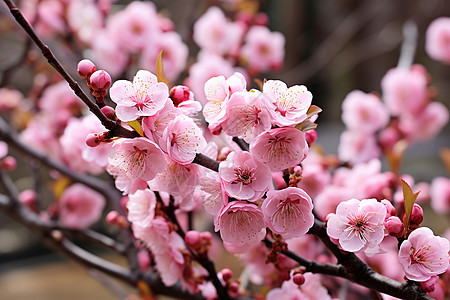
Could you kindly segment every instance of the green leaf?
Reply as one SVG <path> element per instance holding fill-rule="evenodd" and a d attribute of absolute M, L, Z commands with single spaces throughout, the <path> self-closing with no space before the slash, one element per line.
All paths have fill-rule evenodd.
<path fill-rule="evenodd" d="M 405 232 L 405 238 L 408 231 L 408 228 L 413 206 L 420 192 L 420 191 L 413 193 L 412 189 L 411 188 L 407 182 L 400 178 L 402 186 L 403 192 L 404 201 L 405 209 L 405 213 L 406 217 L 404 218 Z"/>
<path fill-rule="evenodd" d="M 156 63 L 156 73 L 158 81 L 158 82 L 162 82 L 166 84 L 169 88 L 169 83 L 165 76 L 163 68 L 162 55 L 163 50 L 161 50 L 158 56 Z"/>
<path fill-rule="evenodd" d="M 135 121 L 130 121 L 126 123 L 131 127 L 137 132 L 138 132 L 140 136 L 144 136 L 143 131 L 141 127 L 141 125 L 139 121 L 137 120 L 133 120 Z"/>

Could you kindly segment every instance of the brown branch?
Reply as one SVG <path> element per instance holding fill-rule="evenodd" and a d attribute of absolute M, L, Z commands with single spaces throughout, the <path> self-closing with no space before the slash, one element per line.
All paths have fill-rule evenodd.
<path fill-rule="evenodd" d="M 77 83 L 65 69 L 47 45 L 42 41 L 33 28 L 26 20 L 20 11 L 11 0 L 4 0 L 15 20 L 25 31 L 28 35 L 39 48 L 48 62 L 64 79 L 77 96 L 87 105 L 89 109 L 111 133 L 110 137 L 117 136 L 131 138 L 139 136 L 136 132 L 127 129 L 119 125 L 117 122 L 110 119 L 105 116 L 100 109 L 84 92 Z"/>
<path fill-rule="evenodd" d="M 194 158 L 193 163 L 195 163 L 214 171 L 218 172 L 219 166 L 219 162 L 215 160 L 210 158 L 207 156 L 200 153 L 197 153 L 196 157 Z"/>

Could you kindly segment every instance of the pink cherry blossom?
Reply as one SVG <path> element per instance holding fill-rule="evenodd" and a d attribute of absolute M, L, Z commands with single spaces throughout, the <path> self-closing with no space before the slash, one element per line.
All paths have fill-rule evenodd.
<path fill-rule="evenodd" d="M 330 175 L 328 171 L 323 168 L 320 164 L 313 163 L 305 164 L 305 162 L 309 157 L 302 162 L 302 166 L 304 166 L 302 173 L 302 179 L 298 184 L 297 182 L 297 187 L 302 189 L 306 191 L 308 195 L 314 198 L 322 192 L 326 187 L 330 180 Z"/>
<path fill-rule="evenodd" d="M 98 67 L 107 71 L 113 76 L 119 76 L 123 72 L 126 67 L 128 63 L 129 57 L 128 53 L 120 46 L 119 36 L 111 30 L 105 30 L 100 30 L 95 33 L 95 38 L 92 42 L 92 53 L 91 57 Z"/>
<path fill-rule="evenodd" d="M 108 164 L 106 171 L 115 178 L 115 185 L 117 189 L 123 192 L 123 195 L 133 194 L 138 190 L 142 190 L 146 189 L 148 185 L 146 181 L 140 178 L 135 178 L 133 179 L 127 176 L 127 175 L 123 170 L 118 167 L 113 166 Z"/>
<path fill-rule="evenodd" d="M 178 163 L 166 156 L 165 169 L 157 174 L 155 178 L 148 182 L 150 188 L 155 191 L 166 192 L 174 196 L 188 196 L 195 188 L 198 185 L 202 171 L 200 166 L 196 164 L 187 164 L 183 165 Z"/>
<path fill-rule="evenodd" d="M 221 237 L 227 250 L 235 254 L 243 253 L 249 250 L 263 239 L 266 232 L 263 218 L 263 214 L 257 206 L 243 201 L 233 201 L 224 206 L 217 218 L 215 229 L 216 231 L 220 230 Z"/>
<path fill-rule="evenodd" d="M 241 73 L 236 72 L 227 79 L 223 76 L 218 76 L 210 78 L 204 85 L 204 92 L 208 101 L 205 105 L 203 110 L 203 114 L 210 127 L 217 129 L 222 127 L 226 122 L 228 118 L 227 111 L 227 104 L 233 94 L 239 92 L 246 91 L 246 86 L 247 84 L 245 78 Z"/>
<path fill-rule="evenodd" d="M 6 142 L 2 141 L 0 141 L 0 159 L 5 157 L 7 155 L 8 151 L 8 144 Z"/>
<path fill-rule="evenodd" d="M 381 156 L 381 150 L 377 144 L 376 139 L 374 135 L 365 133 L 360 131 L 354 131 L 348 130 L 341 133 L 338 149 L 338 155 L 340 160 L 354 164 L 362 163 Z"/>
<path fill-rule="evenodd" d="M 110 90 L 111 99 L 117 104 L 116 111 L 117 116 L 120 120 L 125 122 L 134 120 L 141 116 L 152 116 L 158 113 L 163 107 L 168 98 L 169 94 L 168 88 L 165 83 L 158 83 L 157 77 L 149 71 L 139 70 L 134 78 L 132 82 L 125 80 L 119 80 L 114 83 Z"/>
<path fill-rule="evenodd" d="M 67 21 L 72 30 L 76 32 L 77 36 L 81 41 L 85 43 L 90 44 L 96 36 L 96 32 L 102 27 L 102 23 L 103 19 L 102 14 L 100 10 L 96 4 L 90 0 L 84 0 L 80 1 L 70 1 L 68 5 L 67 12 Z"/>
<path fill-rule="evenodd" d="M 438 275 L 445 272 L 449 265 L 449 258 L 450 244 L 448 240 L 438 236 L 434 236 L 432 230 L 426 227 L 422 227 L 413 231 L 409 236 L 401 245 L 398 253 L 398 257 L 408 279 L 421 282 L 428 280 L 434 275 Z"/>
<path fill-rule="evenodd" d="M 154 116 L 144 117 L 142 120 L 142 129 L 144 133 L 147 137 L 155 142 L 160 146 L 160 140 L 162 136 L 164 131 L 172 120 L 179 114 L 175 108 L 171 99 L 168 99 L 165 104 L 163 108 Z"/>
<path fill-rule="evenodd" d="M 296 85 L 289 88 L 284 82 L 277 80 L 269 80 L 263 84 L 263 93 L 275 104 L 276 108 L 273 117 L 273 124 L 280 126 L 293 126 L 303 121 L 307 118 L 306 114 L 312 102 L 312 95 L 303 84 L 300 86 Z"/>
<path fill-rule="evenodd" d="M 205 104 L 207 100 L 205 95 L 204 88 L 205 83 L 211 78 L 215 76 L 229 76 L 233 74 L 233 68 L 231 62 L 218 55 L 208 53 L 200 56 L 197 61 L 190 68 L 189 72 L 189 76 L 185 83 L 185 85 L 189 86 L 195 95 L 196 99 L 203 104 Z"/>
<path fill-rule="evenodd" d="M 294 283 L 292 279 L 283 282 L 281 288 L 275 288 L 270 291 L 269 292 L 266 297 L 267 300 L 277 300 L 281 299 L 292 300 L 330 300 L 332 299 L 328 293 L 327 289 L 321 284 L 321 278 L 320 274 L 304 273 L 305 281 L 300 287 Z"/>
<path fill-rule="evenodd" d="M 338 240 L 340 246 L 346 251 L 355 252 L 364 249 L 374 247 L 381 243 L 384 237 L 384 222 L 386 214 L 386 207 L 375 199 L 366 199 L 362 200 L 353 199 L 340 203 L 337 207 L 336 213 L 329 218 L 327 225 L 327 233 L 330 237 Z"/>
<path fill-rule="evenodd" d="M 376 132 L 386 126 L 389 120 L 389 115 L 384 105 L 376 95 L 368 94 L 358 90 L 356 90 L 349 93 L 344 100 L 342 104 L 342 119 L 347 128 L 351 130 L 355 130 L 370 133 Z"/>
<path fill-rule="evenodd" d="M 24 97 L 23 97 L 22 93 L 17 90 L 8 88 L 0 88 L 0 111 L 7 111 L 15 108 L 20 104 Z"/>
<path fill-rule="evenodd" d="M 111 143 L 102 143 L 95 147 L 90 147 L 86 145 L 85 140 L 87 135 L 91 133 L 99 133 L 105 131 L 106 129 L 94 115 L 89 115 L 82 118 L 71 118 L 60 139 L 63 153 L 63 158 L 69 167 L 80 172 L 88 172 L 94 174 L 100 174 L 108 164 L 108 154 L 111 149 L 112 145 Z"/>
<path fill-rule="evenodd" d="M 132 194 L 128 195 L 129 199 L 126 205 L 128 212 L 128 220 L 132 223 L 144 227 L 150 226 L 155 216 L 156 198 L 154 192 L 148 189 L 143 190 L 139 190 Z"/>
<path fill-rule="evenodd" d="M 183 253 L 179 250 L 185 249 L 184 240 L 176 232 L 172 231 L 169 235 L 168 246 L 167 251 L 155 254 L 155 258 L 156 268 L 161 277 L 161 281 L 167 286 L 171 286 L 177 283 L 181 279 L 183 275 L 183 271 L 185 267 Z"/>
<path fill-rule="evenodd" d="M 248 152 L 237 151 L 229 154 L 226 160 L 221 162 L 219 166 L 219 175 L 222 181 L 224 189 L 229 196 L 238 199 L 254 201 L 258 200 L 270 187 L 272 183 L 272 177 L 269 168 L 255 160 L 253 158 Z"/>
<path fill-rule="evenodd" d="M 324 189 L 320 194 L 313 198 L 314 212 L 324 221 L 327 215 L 335 212 L 338 205 L 342 202 L 350 199 L 352 195 L 350 190 L 344 187 L 333 185 L 327 185 Z"/>
<path fill-rule="evenodd" d="M 223 189 L 221 180 L 216 172 L 206 172 L 206 174 L 200 178 L 200 185 L 197 189 L 200 191 L 200 195 L 203 205 L 206 211 L 214 216 L 218 214 L 222 207 L 228 203 L 228 197 Z"/>
<path fill-rule="evenodd" d="M 159 54 L 162 50 L 162 60 L 164 71 L 164 73 L 168 80 L 172 81 L 176 80 L 185 67 L 188 54 L 188 47 L 183 43 L 179 34 L 175 32 L 165 32 L 159 34 L 153 43 L 145 47 L 141 57 L 141 66 L 155 73 L 156 73 L 156 61 Z"/>
<path fill-rule="evenodd" d="M 193 40 L 205 51 L 215 53 L 219 55 L 229 53 L 231 50 L 239 45 L 242 35 L 242 30 L 238 25 L 227 20 L 222 10 L 217 7 L 210 7 L 203 16 L 198 19 L 194 25 L 193 32 Z"/>
<path fill-rule="evenodd" d="M 120 139 L 114 142 L 113 148 L 108 159 L 110 165 L 119 169 L 123 173 L 125 173 L 128 178 L 132 180 L 139 178 L 147 181 L 153 179 L 156 175 L 158 173 L 163 171 L 165 167 L 165 157 L 163 153 L 155 143 L 145 138 L 136 138 L 132 139 Z"/>
<path fill-rule="evenodd" d="M 436 213 L 441 214 L 445 214 L 450 212 L 450 179 L 445 177 L 437 177 L 432 180 L 431 186 L 431 206 Z"/>
<path fill-rule="evenodd" d="M 226 105 L 226 114 L 228 118 L 223 127 L 224 132 L 231 136 L 235 136 L 242 137 L 247 142 L 249 143 L 258 135 L 271 128 L 271 115 L 269 111 L 269 107 L 273 109 L 264 96 L 260 92 L 254 91 L 249 92 L 237 92 L 232 95 Z"/>
<path fill-rule="evenodd" d="M 305 159 L 308 153 L 309 148 L 306 142 L 304 133 L 296 128 L 287 127 L 285 128 L 276 128 L 265 132 L 256 137 L 250 144 L 250 152 L 256 160 L 265 164 L 273 171 L 279 171 L 297 165 Z"/>
<path fill-rule="evenodd" d="M 285 48 L 285 37 L 279 32 L 271 32 L 266 26 L 252 26 L 245 37 L 245 43 L 242 47 L 241 52 L 242 56 L 245 60 L 249 69 L 256 72 L 266 72 L 270 70 L 276 70 L 281 68 L 282 66 L 285 53 L 284 46 Z"/>
<path fill-rule="evenodd" d="M 416 68 L 407 69 L 399 68 L 395 68 L 389 70 L 381 80 L 381 85 L 383 97 L 382 97 L 391 114 L 395 116 L 407 114 L 416 114 L 421 111 L 426 103 L 427 97 L 427 81 L 426 74 Z"/>
<path fill-rule="evenodd" d="M 170 231 L 169 225 L 165 219 L 160 216 L 156 216 L 151 222 L 149 226 L 144 227 L 140 226 L 136 223 L 132 223 L 132 228 L 135 238 L 142 240 L 147 247 L 154 254 L 158 254 L 166 252 L 168 248 L 169 235 Z"/>
<path fill-rule="evenodd" d="M 65 189 L 60 198 L 58 203 L 59 211 L 59 221 L 65 226 L 73 228 L 82 229 L 87 228 L 97 221 L 98 221 L 101 216 L 102 211 L 105 205 L 105 200 L 103 196 L 97 192 L 81 184 L 76 183 Z"/>
<path fill-rule="evenodd" d="M 267 193 L 267 197 L 264 201 L 261 208 L 263 212 L 265 221 L 268 227 L 274 232 L 278 234 L 281 234 L 284 239 L 289 239 L 302 236 L 309 230 L 314 223 L 314 217 L 312 213 L 313 206 L 312 201 L 308 194 L 300 188 L 293 187 L 289 187 L 282 190 L 272 190 Z"/>
<path fill-rule="evenodd" d="M 426 32 L 426 36 L 425 49 L 429 56 L 436 60 L 449 64 L 450 64 L 450 17 L 441 17 L 434 20 L 429 26 Z"/>
<path fill-rule="evenodd" d="M 193 161 L 197 153 L 200 153 L 202 149 L 206 147 L 206 141 L 200 128 L 196 125 L 192 119 L 184 115 L 178 115 L 175 119 L 170 122 L 162 135 L 160 142 L 161 149 L 167 153 L 171 159 L 181 164 L 188 164 Z"/>
<path fill-rule="evenodd" d="M 142 51 L 147 46 L 149 42 L 153 41 L 158 31 L 156 19 L 157 19 L 156 10 L 154 4 L 150 2 L 145 2 L 133 1 L 125 8 L 109 18 L 106 25 L 109 31 L 113 32 L 116 36 L 120 37 L 120 47 L 128 51 Z"/>

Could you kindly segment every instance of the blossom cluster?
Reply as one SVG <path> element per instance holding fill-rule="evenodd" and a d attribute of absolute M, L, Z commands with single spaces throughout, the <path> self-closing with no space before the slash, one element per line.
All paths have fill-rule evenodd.
<path fill-rule="evenodd" d="M 257 88 L 249 89 L 248 78 L 281 68 L 284 55 L 284 38 L 280 33 L 269 31 L 265 14 L 241 15 L 231 22 L 218 7 L 212 7 L 193 25 L 193 39 L 200 48 L 197 61 L 191 66 L 184 85 L 171 85 L 185 69 L 188 51 L 170 20 L 158 13 L 154 5 L 148 2 L 132 2 L 119 12 L 111 13 L 111 0 L 56 1 L 24 2 L 24 10 L 30 12 L 37 5 L 38 32 L 46 36 L 62 33 L 67 25 L 89 50 L 86 54 L 96 61 L 82 60 L 78 66 L 78 74 L 85 80 L 103 115 L 117 127 L 107 130 L 97 117 L 84 113 L 82 104 L 66 84 L 52 79 L 35 77 L 35 93 L 26 97 L 16 90 L 0 88 L 0 111 L 23 117 L 11 120 L 21 129 L 20 140 L 67 166 L 72 172 L 99 175 L 106 171 L 113 179 L 122 201 L 112 205 L 105 219 L 109 225 L 132 230 L 141 270 L 156 270 L 164 285 L 173 286 L 178 283 L 192 294 L 201 293 L 207 299 L 218 298 L 207 270 L 194 263 L 214 255 L 218 243 L 244 263 L 244 273 L 254 284 L 266 284 L 270 289 L 265 299 L 330 299 L 334 283 L 319 275 L 307 272 L 305 267 L 281 254 L 288 251 L 324 265 L 337 263 L 335 258 L 310 230 L 323 222 L 325 239 L 338 251 L 354 253 L 372 268 L 389 277 L 401 281 L 405 278 L 420 283 L 422 290 L 434 296 L 443 292 L 442 284 L 450 282 L 449 241 L 421 225 L 424 217 L 422 206 L 429 202 L 438 214 L 450 212 L 450 180 L 446 177 L 437 177 L 430 183 L 416 182 L 407 174 L 399 175 L 399 162 L 406 146 L 436 136 L 449 120 L 448 109 L 433 98 L 429 75 L 422 65 L 390 69 L 381 81 L 381 96 L 356 90 L 349 93 L 342 103 L 342 119 L 347 129 L 341 136 L 338 155 L 328 155 L 316 145 L 316 122 L 320 108 L 312 104 L 313 95 L 305 85 L 288 86 L 281 80 L 263 80 Z M 108 199 L 96 191 L 53 172 L 55 203 L 40 211 L 36 204 L 37 195 L 31 190 L 22 191 L 18 199 L 43 221 L 55 221 L 68 228 L 83 230 L 100 220 Z M 429 28 L 427 52 L 436 59 L 449 62 L 442 49 L 448 27 L 443 19 Z M 228 268 L 217 273 L 218 280 L 232 297 L 241 295 L 239 284 Z M 191 216 L 204 211 L 201 221 L 214 227 L 218 235 L 194 230 Z M 15 169 L 15 160 L 8 156 L 8 146 L 0 141 L 0 169 Z M 140 67 L 131 81 L 125 79 L 111 80 L 121 75 L 125 78 L 136 58 Z M 404 181 L 418 199 L 412 205 L 397 177 Z M 391 171 L 383 171 L 381 157 L 390 157 Z M 118 127 L 130 133 L 127 137 L 113 134 Z M 27 109 L 19 108 L 21 103 L 28 103 Z M 200 162 L 202 158 L 215 165 Z"/>

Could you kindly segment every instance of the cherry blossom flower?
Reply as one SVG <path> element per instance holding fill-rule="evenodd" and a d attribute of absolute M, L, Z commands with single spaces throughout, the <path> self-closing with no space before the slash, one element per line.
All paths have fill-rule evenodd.
<path fill-rule="evenodd" d="M 8 111 L 13 109 L 17 107 L 21 102 L 24 97 L 23 97 L 22 93 L 17 90 L 8 88 L 0 88 L 0 111 Z"/>
<path fill-rule="evenodd" d="M 209 123 L 209 127 L 218 130 L 224 125 L 228 118 L 227 109 L 227 104 L 233 94 L 239 92 L 246 91 L 246 82 L 245 77 L 241 74 L 236 72 L 227 79 L 223 76 L 218 76 L 210 78 L 205 84 L 204 88 L 204 92 L 208 101 L 204 106 L 203 113 L 205 120 Z"/>
<path fill-rule="evenodd" d="M 261 208 L 264 215 L 264 219 L 268 227 L 274 232 L 281 235 L 285 239 L 289 239 L 302 236 L 311 228 L 314 223 L 314 217 L 312 213 L 313 206 L 312 201 L 308 194 L 300 188 L 293 187 L 289 187 L 282 190 L 272 190 L 267 193 L 267 197 L 264 201 Z"/>
<path fill-rule="evenodd" d="M 398 257 L 408 279 L 421 282 L 428 280 L 434 275 L 438 275 L 445 272 L 449 266 L 449 258 L 450 244 L 448 240 L 438 236 L 434 236 L 432 230 L 426 227 L 422 227 L 413 231 L 409 236 L 401 245 L 398 253 Z"/>
<path fill-rule="evenodd" d="M 163 171 L 165 167 L 165 157 L 163 153 L 155 143 L 145 138 L 135 138 L 133 139 L 120 139 L 114 142 L 113 149 L 110 153 L 109 159 L 109 164 L 118 169 L 123 173 L 125 173 L 128 178 L 132 180 L 139 178 L 146 181 L 153 179 L 156 175 L 158 173 Z"/>
<path fill-rule="evenodd" d="M 155 191 L 165 192 L 169 193 L 174 196 L 185 196 L 192 192 L 198 184 L 200 179 L 201 171 L 201 167 L 196 164 L 187 164 L 183 165 L 178 163 L 174 161 L 168 157 L 166 157 L 165 168 L 157 174 L 155 178 L 148 182 L 150 188 Z"/>
<path fill-rule="evenodd" d="M 97 67 L 105 70 L 113 76 L 119 76 L 124 70 L 127 65 L 129 57 L 127 52 L 123 49 L 120 46 L 119 36 L 111 30 L 100 30 L 95 33 L 95 38 L 92 42 L 92 52 L 91 56 L 92 60 L 96 62 Z"/>
<path fill-rule="evenodd" d="M 103 19 L 102 14 L 100 10 L 96 4 L 90 0 L 83 0 L 81 1 L 71 1 L 68 3 L 67 14 L 67 21 L 72 30 L 76 32 L 77 36 L 82 42 L 90 44 L 95 37 L 98 30 L 102 27 L 102 23 Z"/>
<path fill-rule="evenodd" d="M 148 189 L 143 190 L 139 190 L 134 193 L 128 195 L 129 199 L 126 206 L 128 211 L 128 220 L 134 224 L 144 227 L 150 226 L 152 221 L 155 216 L 156 198 L 154 192 Z"/>
<path fill-rule="evenodd" d="M 170 122 L 162 135 L 160 142 L 161 149 L 167 153 L 171 159 L 181 164 L 188 164 L 193 161 L 197 153 L 200 153 L 202 149 L 206 147 L 206 141 L 200 128 L 196 125 L 192 119 L 184 115 L 178 115 L 175 119 Z"/>
<path fill-rule="evenodd" d="M 287 127 L 285 128 L 276 128 L 265 132 L 256 137 L 250 144 L 250 152 L 256 160 L 266 165 L 273 171 L 279 171 L 297 165 L 305 159 L 308 153 L 309 148 L 306 142 L 304 133 L 296 128 Z"/>
<path fill-rule="evenodd" d="M 445 177 L 437 177 L 432 180 L 431 187 L 431 206 L 436 213 L 441 214 L 445 214 L 450 212 L 450 179 Z"/>
<path fill-rule="evenodd" d="M 106 25 L 109 31 L 113 32 L 115 35 L 120 37 L 120 47 L 129 51 L 141 51 L 148 45 L 149 41 L 153 41 L 158 31 L 156 20 L 157 18 L 156 10 L 154 4 L 150 2 L 139 2 L 133 1 L 124 9 L 118 12 L 108 19 Z"/>
<path fill-rule="evenodd" d="M 228 21 L 220 8 L 216 7 L 211 7 L 194 23 L 193 34 L 193 40 L 205 51 L 215 53 L 220 55 L 222 54 L 229 53 L 234 48 L 238 47 L 243 33 L 240 27 L 236 24 Z"/>
<path fill-rule="evenodd" d="M 111 99 L 117 104 L 116 111 L 116 115 L 120 120 L 125 122 L 134 120 L 141 116 L 152 116 L 158 113 L 163 107 L 169 96 L 168 86 L 164 83 L 158 83 L 157 77 L 149 71 L 139 70 L 134 78 L 132 82 L 125 80 L 119 80 L 114 83 L 110 90 Z"/>
<path fill-rule="evenodd" d="M 156 216 L 151 222 L 149 226 L 144 227 L 140 226 L 136 223 L 132 223 L 132 228 L 135 238 L 142 240 L 147 247 L 154 254 L 158 254 L 166 252 L 168 248 L 169 235 L 170 231 L 169 225 L 165 219 L 160 216 Z"/>
<path fill-rule="evenodd" d="M 207 53 L 199 56 L 197 62 L 192 65 L 189 70 L 189 76 L 185 83 L 185 85 L 189 86 L 195 95 L 196 99 L 204 105 L 207 101 L 204 89 L 205 83 L 211 78 L 217 76 L 229 76 L 233 74 L 233 67 L 231 62 L 216 54 Z"/>
<path fill-rule="evenodd" d="M 271 32 L 266 26 L 252 26 L 245 37 L 245 43 L 242 47 L 241 54 L 247 63 L 247 67 L 255 72 L 266 72 L 270 70 L 279 70 L 282 66 L 285 53 L 284 47 L 285 45 L 285 38 L 280 32 Z"/>
<path fill-rule="evenodd" d="M 369 247 L 370 248 L 374 247 L 381 243 L 384 237 L 384 222 L 386 214 L 386 207 L 375 199 L 366 199 L 362 200 L 353 199 L 340 203 L 337 207 L 336 214 L 331 215 L 327 224 L 327 233 L 330 237 L 338 240 L 340 246 L 346 251 L 355 252 Z"/>
<path fill-rule="evenodd" d="M 386 126 L 389 120 L 389 115 L 384 105 L 376 95 L 368 94 L 358 90 L 356 90 L 349 93 L 344 100 L 342 104 L 342 119 L 347 128 L 351 130 L 355 130 L 370 133 L 376 132 Z"/>
<path fill-rule="evenodd" d="M 140 178 L 135 178 L 133 179 L 127 176 L 127 174 L 121 169 L 112 165 L 108 165 L 106 169 L 109 174 L 115 178 L 115 185 L 117 189 L 123 192 L 123 195 L 133 194 L 138 190 L 142 190 L 146 189 L 148 185 L 146 181 Z"/>
<path fill-rule="evenodd" d="M 178 113 L 175 108 L 171 99 L 168 99 L 165 104 L 163 108 L 154 116 L 144 117 L 142 120 L 142 129 L 145 135 L 151 140 L 155 142 L 160 146 L 160 140 L 164 131 L 172 120 L 174 120 Z"/>
<path fill-rule="evenodd" d="M 203 206 L 207 212 L 213 215 L 217 215 L 221 208 L 228 203 L 228 197 L 222 187 L 222 183 L 219 176 L 216 172 L 206 172 L 206 174 L 200 178 L 200 185 L 198 188 L 203 205 Z"/>
<path fill-rule="evenodd" d="M 311 104 L 312 99 L 312 95 L 303 84 L 300 86 L 296 85 L 289 88 L 284 82 L 277 80 L 269 80 L 263 84 L 263 93 L 274 103 L 276 107 L 272 121 L 274 125 L 283 126 L 294 126 L 308 118 L 306 114 Z"/>
<path fill-rule="evenodd" d="M 341 133 L 338 149 L 338 155 L 340 160 L 354 164 L 362 163 L 381 156 L 381 150 L 378 145 L 376 139 L 374 135 L 365 133 L 360 131 L 354 131 L 348 130 Z"/>
<path fill-rule="evenodd" d="M 257 200 L 268 190 L 272 183 L 272 177 L 269 168 L 255 160 L 253 158 L 248 152 L 237 151 L 229 154 L 226 160 L 221 162 L 219 166 L 219 175 L 222 181 L 224 189 L 229 196 L 238 199 L 253 201 Z"/>
<path fill-rule="evenodd" d="M 59 214 L 59 221 L 65 226 L 73 228 L 82 229 L 89 227 L 98 220 L 101 216 L 102 211 L 105 205 L 105 200 L 103 196 L 97 192 L 81 184 L 75 183 L 64 190 L 58 202 Z"/>
<path fill-rule="evenodd" d="M 231 136 L 235 136 L 242 137 L 247 142 L 249 143 L 258 135 L 271 128 L 271 116 L 268 108 L 271 107 L 266 98 L 260 92 L 254 91 L 249 92 L 237 92 L 232 95 L 226 106 L 226 114 L 228 118 L 223 127 L 224 132 Z"/>
<path fill-rule="evenodd" d="M 383 97 L 382 97 L 392 115 L 397 116 L 407 114 L 411 114 L 413 115 L 418 113 L 422 110 L 426 103 L 427 97 L 427 80 L 425 72 L 421 71 L 417 68 L 406 69 L 400 68 L 394 68 L 389 70 L 381 80 L 381 85 Z"/>
<path fill-rule="evenodd" d="M 224 206 L 218 216 L 216 222 L 215 231 L 220 230 L 221 237 L 227 250 L 234 254 L 238 254 L 243 253 L 249 250 L 263 239 L 266 232 L 263 218 L 263 214 L 257 206 L 243 201 L 233 201 Z"/>
<path fill-rule="evenodd" d="M 277 300 L 281 299 L 292 300 L 314 300 L 318 299 L 323 300 L 330 300 L 332 299 L 327 290 L 321 283 L 321 277 L 319 274 L 305 273 L 304 275 L 305 279 L 305 283 L 300 286 L 294 283 L 292 279 L 283 282 L 281 288 L 275 288 L 270 291 L 269 292 L 266 297 L 267 300 Z"/>
<path fill-rule="evenodd" d="M 180 73 L 185 68 L 188 55 L 188 47 L 183 43 L 179 34 L 175 32 L 165 32 L 157 35 L 153 44 L 146 46 L 141 56 L 141 63 L 140 65 L 152 72 L 156 73 L 156 65 L 155 63 L 161 50 L 162 52 L 162 61 L 164 68 L 164 73 L 168 80 L 172 81 L 176 80 Z"/>
<path fill-rule="evenodd" d="M 441 17 L 434 20 L 429 26 L 426 32 L 426 36 L 425 49 L 429 56 L 436 60 L 449 64 L 450 64 L 450 17 Z"/>
<path fill-rule="evenodd" d="M 92 115 L 81 118 L 71 118 L 60 139 L 63 158 L 69 167 L 80 172 L 88 172 L 94 174 L 100 174 L 108 164 L 108 154 L 111 149 L 112 145 L 111 143 L 102 143 L 95 147 L 88 147 L 85 142 L 86 136 L 90 133 L 99 133 L 105 131 L 106 129 L 100 122 L 96 116 Z"/>

